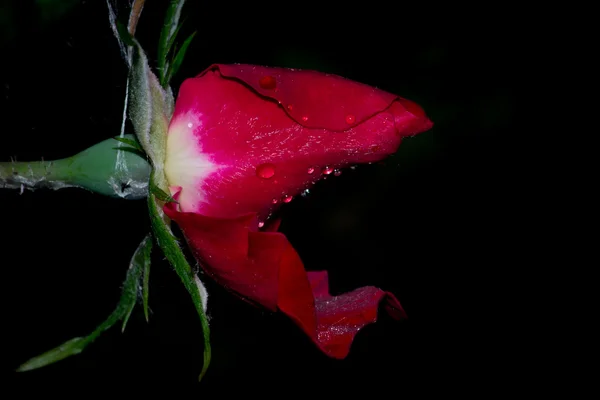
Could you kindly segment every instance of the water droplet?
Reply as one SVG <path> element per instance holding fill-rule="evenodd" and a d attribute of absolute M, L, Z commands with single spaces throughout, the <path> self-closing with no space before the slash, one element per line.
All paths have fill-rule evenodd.
<path fill-rule="evenodd" d="M 262 228 L 263 227 L 265 223 L 261 221 L 262 222 L 258 222 L 258 228 Z"/>
<path fill-rule="evenodd" d="M 290 203 L 292 201 L 293 197 L 293 196 L 286 195 L 283 199 L 283 202 L 286 203 Z"/>
<path fill-rule="evenodd" d="M 291 112 L 293 109 L 293 105 L 291 104 L 289 104 L 286 106 L 287 110 Z"/>
<path fill-rule="evenodd" d="M 338 169 L 337 168 L 334 172 L 334 176 L 340 176 L 342 173 L 342 171 Z"/>
<path fill-rule="evenodd" d="M 310 190 L 309 189 L 305 189 L 301 194 L 302 197 L 305 197 L 309 195 L 310 194 Z"/>
<path fill-rule="evenodd" d="M 325 166 L 322 171 L 322 173 L 326 175 L 330 175 L 334 170 L 332 167 L 326 166 Z"/>
<path fill-rule="evenodd" d="M 270 90 L 275 88 L 277 84 L 276 79 L 272 76 L 265 76 L 259 79 L 259 85 L 261 88 Z"/>
<path fill-rule="evenodd" d="M 347 124 L 352 124 L 354 123 L 356 119 L 354 115 L 350 114 L 347 114 L 349 115 L 346 115 L 345 120 Z"/>
<path fill-rule="evenodd" d="M 277 204 L 278 203 L 278 199 L 273 198 L 272 200 L 272 204 Z"/>
<path fill-rule="evenodd" d="M 307 174 L 311 174 L 314 173 L 315 169 L 313 167 L 309 167 L 307 171 L 309 173 Z"/>
<path fill-rule="evenodd" d="M 301 120 L 305 122 L 308 121 L 308 116 L 304 116 L 301 118 L 303 119 Z"/>
<path fill-rule="evenodd" d="M 193 127 L 193 123 L 190 122 L 187 124 L 188 128 L 192 128 Z"/>
<path fill-rule="evenodd" d="M 357 166 L 355 165 L 353 165 L 351 166 L 350 167 L 351 170 L 356 170 L 357 168 Z"/>
<path fill-rule="evenodd" d="M 256 175 L 261 178 L 265 179 L 269 179 L 272 178 L 275 174 L 275 165 L 271 163 L 265 163 L 256 167 Z"/>

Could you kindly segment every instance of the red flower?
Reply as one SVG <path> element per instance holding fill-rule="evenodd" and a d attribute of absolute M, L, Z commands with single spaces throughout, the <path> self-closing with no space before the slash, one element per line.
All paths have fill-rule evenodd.
<path fill-rule="evenodd" d="M 181 87 L 168 133 L 165 171 L 171 190 L 179 202 L 165 205 L 165 213 L 179 225 L 202 268 L 219 283 L 245 299 L 274 311 L 281 310 L 296 322 L 323 352 L 333 357 L 343 358 L 348 354 L 354 335 L 365 325 L 376 321 L 378 305 L 383 298 L 388 310 L 396 319 L 406 316 L 395 296 L 374 287 L 364 287 L 339 296 L 330 296 L 326 272 L 306 272 L 299 256 L 283 234 L 276 232 L 279 223 L 268 220 L 271 214 L 279 206 L 312 185 L 315 181 L 337 169 L 354 164 L 377 161 L 395 152 L 403 137 L 427 130 L 433 125 L 420 107 L 413 102 L 371 87 L 336 76 L 310 71 L 242 65 L 214 65 L 195 78 L 186 80 Z"/>

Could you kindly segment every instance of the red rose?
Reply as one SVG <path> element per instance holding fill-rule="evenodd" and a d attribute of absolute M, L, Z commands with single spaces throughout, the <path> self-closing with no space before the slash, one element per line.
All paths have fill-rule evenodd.
<path fill-rule="evenodd" d="M 372 87 L 332 75 L 309 71 L 242 65 L 214 65 L 195 78 L 188 79 L 181 86 L 168 132 L 165 171 L 170 188 L 178 203 L 168 203 L 163 211 L 179 225 L 202 268 L 219 283 L 248 301 L 274 311 L 281 310 L 296 322 L 327 355 L 341 359 L 347 355 L 354 336 L 365 325 L 376 321 L 379 302 L 385 298 L 388 311 L 397 319 L 406 316 L 395 296 L 374 287 L 364 287 L 339 296 L 329 295 L 327 272 L 306 272 L 299 256 L 284 235 L 276 232 L 279 223 L 268 219 L 274 210 L 315 183 L 321 177 L 346 166 L 380 160 L 396 151 L 403 137 L 425 131 L 433 125 L 416 103 Z"/>

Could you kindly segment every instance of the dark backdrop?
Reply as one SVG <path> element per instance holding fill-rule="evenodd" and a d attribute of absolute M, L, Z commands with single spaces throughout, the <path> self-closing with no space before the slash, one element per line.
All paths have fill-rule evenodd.
<path fill-rule="evenodd" d="M 481 299 L 501 282 L 508 261 L 502 247 L 510 245 L 502 233 L 512 196 L 508 172 L 516 160 L 507 134 L 514 133 L 516 101 L 513 76 L 519 57 L 515 41 L 498 27 L 510 25 L 498 9 L 425 1 L 340 3 L 310 2 L 209 2 L 203 0 L 186 4 L 183 35 L 198 31 L 173 87 L 212 64 L 234 62 L 316 69 L 348 77 L 406 97 L 422 105 L 436 125 L 430 131 L 404 141 L 397 155 L 380 164 L 365 166 L 320 183 L 309 197 L 296 199 L 284 208 L 282 229 L 300 253 L 308 269 L 329 269 L 333 294 L 372 284 L 396 294 L 410 316 L 401 324 L 384 316 L 358 333 L 349 358 L 340 362 L 323 356 L 288 319 L 252 308 L 208 281 L 214 359 L 204 382 L 196 384 L 202 357 L 201 327 L 190 300 L 170 266 L 157 255 L 152 266 L 150 301 L 152 313 L 149 325 L 137 307 L 124 334 L 115 326 L 80 355 L 36 371 L 19 374 L 12 372 L 20 363 L 72 337 L 87 334 L 111 312 L 118 299 L 129 258 L 149 227 L 144 201 L 114 200 L 75 189 L 29 192 L 0 192 L 1 219 L 0 266 L 2 271 L 4 355 L 1 362 L 9 380 L 22 394 L 41 388 L 52 394 L 69 392 L 80 383 L 91 393 L 102 388 L 119 392 L 119 387 L 189 389 L 197 394 L 238 392 L 277 397 L 318 385 L 332 393 L 360 389 L 372 394 L 383 389 L 399 396 L 408 391 L 497 390 L 488 383 L 507 344 L 496 337 L 511 310 L 496 315 Z M 69 156 L 119 132 L 126 72 L 110 29 L 104 1 L 21 1 L 4 2 L 1 9 L 0 161 L 54 159 Z M 166 2 L 148 0 L 136 34 L 152 60 L 156 58 L 156 45 Z"/>

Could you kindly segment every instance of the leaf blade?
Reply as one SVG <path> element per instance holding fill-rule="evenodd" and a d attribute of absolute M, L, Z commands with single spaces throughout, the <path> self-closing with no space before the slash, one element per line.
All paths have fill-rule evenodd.
<path fill-rule="evenodd" d="M 16 372 L 24 372 L 43 367 L 59 361 L 73 355 L 79 354 L 84 349 L 87 344 L 84 337 L 77 337 L 67 341 L 60 345 L 38 356 L 32 358 L 19 366 L 16 370 Z"/>
<path fill-rule="evenodd" d="M 124 319 L 123 330 L 137 300 L 137 287 L 142 269 L 138 260 L 140 256 L 145 254 L 146 248 L 152 244 L 151 236 L 147 235 L 142 241 L 136 250 L 126 276 L 121 296 L 116 308 L 89 336 L 73 338 L 54 348 L 28 360 L 17 368 L 16 372 L 24 372 L 43 367 L 80 353 L 102 333 L 111 327 L 119 320 Z"/>
<path fill-rule="evenodd" d="M 147 159 L 147 157 L 145 153 L 135 148 L 129 147 L 115 147 L 112 149 L 119 151 L 123 151 L 131 153 L 136 155 L 142 158 L 143 159 Z"/>
<path fill-rule="evenodd" d="M 156 196 L 156 198 L 164 202 L 173 202 L 178 203 L 175 199 L 156 185 L 151 179 L 149 183 L 149 192 Z"/>
<path fill-rule="evenodd" d="M 193 32 L 184 42 L 181 47 L 178 51 L 173 60 L 170 64 L 167 74 L 166 83 L 168 84 L 173 76 L 177 73 L 182 63 L 186 53 L 191 43 L 197 32 Z"/>
<path fill-rule="evenodd" d="M 160 32 L 158 51 L 158 59 L 157 59 L 160 78 L 161 83 L 163 83 L 167 71 L 165 67 L 168 54 L 173 41 L 173 37 L 176 36 L 176 31 L 178 30 L 180 15 L 181 17 L 181 10 L 185 3 L 185 0 L 171 0 L 165 16 L 163 27 Z M 168 80 L 166 84 L 168 85 Z"/>
<path fill-rule="evenodd" d="M 143 151 L 143 149 L 137 140 L 131 138 L 121 137 L 113 137 L 113 139 L 130 146 L 141 151 Z"/>
<path fill-rule="evenodd" d="M 120 302 L 119 304 L 123 303 L 122 332 L 125 330 L 127 323 L 134 308 L 138 297 L 138 291 L 139 283 L 142 279 L 143 273 L 150 261 L 149 258 L 152 247 L 151 235 L 147 235 L 142 241 L 135 251 L 130 263 Z"/>
<path fill-rule="evenodd" d="M 149 319 L 149 303 L 148 305 L 149 297 L 149 281 L 151 260 L 152 242 L 151 240 L 149 244 L 145 250 L 144 260 L 145 260 L 142 273 L 143 277 L 142 288 L 142 293 L 143 307 L 145 318 L 148 323 Z"/>
<path fill-rule="evenodd" d="M 210 331 L 207 319 L 203 305 L 203 300 L 195 281 L 194 274 L 170 228 L 164 218 L 164 214 L 161 209 L 155 196 L 151 193 L 148 197 L 148 203 L 153 233 L 166 258 L 173 267 L 180 278 L 184 286 L 191 296 L 195 307 L 200 318 L 204 339 L 203 367 L 199 377 L 199 381 L 205 375 L 211 360 Z"/>

